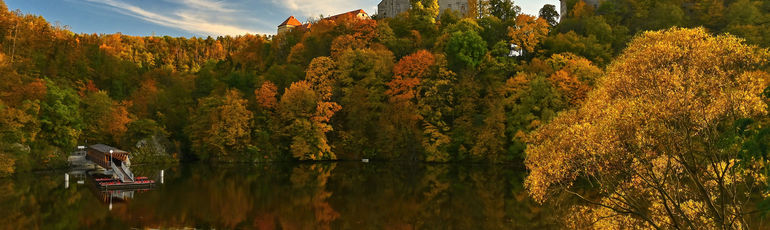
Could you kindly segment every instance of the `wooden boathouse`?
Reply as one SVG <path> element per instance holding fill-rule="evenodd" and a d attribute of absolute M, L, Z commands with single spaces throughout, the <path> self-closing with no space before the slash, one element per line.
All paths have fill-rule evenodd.
<path fill-rule="evenodd" d="M 135 182 L 135 177 L 128 167 L 130 166 L 130 153 L 126 151 L 102 144 L 96 144 L 88 147 L 86 151 L 86 159 L 91 161 L 105 169 L 111 172 L 122 182 Z"/>
<path fill-rule="evenodd" d="M 112 158 L 114 162 L 119 162 L 115 165 L 119 165 L 125 163 L 128 165 L 130 165 L 129 157 L 130 153 L 126 151 L 102 144 L 96 144 L 88 147 L 86 151 L 86 158 L 91 161 L 106 169 L 110 169 L 110 159 Z M 109 152 L 112 151 L 112 153 Z"/>

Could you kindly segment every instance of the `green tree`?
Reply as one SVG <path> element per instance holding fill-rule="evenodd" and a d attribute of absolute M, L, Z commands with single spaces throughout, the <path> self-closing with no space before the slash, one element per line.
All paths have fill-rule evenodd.
<path fill-rule="evenodd" d="M 377 50 L 365 49 L 348 51 L 342 55 L 337 63 L 339 74 L 336 84 L 334 101 L 338 102 L 342 108 L 332 122 L 335 126 L 335 141 L 334 146 L 338 149 L 334 152 L 339 154 L 341 158 L 356 159 L 363 157 L 375 158 L 380 149 L 368 148 L 371 143 L 376 143 L 379 135 L 378 123 L 383 112 L 387 98 L 386 92 L 387 88 L 387 82 L 391 81 L 394 62 L 393 54 L 386 50 Z"/>
<path fill-rule="evenodd" d="M 507 20 L 516 18 L 521 12 L 521 8 L 519 6 L 515 5 L 513 1 L 509 0 L 488 0 L 485 1 L 487 9 L 490 15 L 494 16 L 502 20 Z"/>
<path fill-rule="evenodd" d="M 770 46 L 770 23 L 766 23 L 770 20 L 770 14 L 766 12 L 770 7 L 766 3 L 763 8 L 759 1 L 738 0 L 732 3 L 727 9 L 726 19 L 727 23 L 726 31 L 737 36 L 744 38 L 750 43 L 766 47 Z"/>
<path fill-rule="evenodd" d="M 98 91 L 93 93 L 87 93 L 83 99 L 82 97 L 83 113 L 90 115 L 88 121 L 84 125 L 82 132 L 82 138 L 89 143 L 105 143 L 108 139 L 105 132 L 103 132 L 106 122 L 101 122 L 109 118 L 112 101 L 106 91 Z"/>
<path fill-rule="evenodd" d="M 482 59 L 487 51 L 487 47 L 486 43 L 476 32 L 470 31 L 466 31 L 462 32 L 458 31 L 451 34 L 445 51 L 450 62 L 449 65 L 456 69 L 474 68 L 480 64 Z"/>
<path fill-rule="evenodd" d="M 560 16 L 558 12 L 556 10 L 555 6 L 551 4 L 546 4 L 540 9 L 539 14 L 539 18 L 541 18 L 545 20 L 552 27 L 557 25 Z"/>
<path fill-rule="evenodd" d="M 568 31 L 570 32 L 557 34 L 554 36 L 550 36 L 544 39 L 542 46 L 548 51 L 546 52 L 551 54 L 566 53 L 572 53 L 586 58 L 594 63 L 601 65 L 605 64 L 611 60 L 613 52 L 612 48 L 612 44 L 604 43 L 598 40 L 596 36 L 590 34 L 588 37 L 579 35 L 573 31 Z"/>
<path fill-rule="evenodd" d="M 527 141 L 527 136 L 533 131 L 546 124 L 557 115 L 558 112 L 568 107 L 567 106 L 560 94 L 549 82 L 544 75 L 521 73 L 508 79 L 503 89 L 505 94 L 503 101 L 506 112 L 506 135 L 509 141 L 507 147 L 508 155 L 516 159 L 523 159 Z"/>
<path fill-rule="evenodd" d="M 40 135 L 42 143 L 49 143 L 62 149 L 68 150 L 74 148 L 82 131 L 83 123 L 80 112 L 80 99 L 74 90 L 65 86 L 57 85 L 52 81 L 48 80 L 46 84 L 48 88 L 45 100 L 41 103 L 40 118 L 41 130 Z"/>
<path fill-rule="evenodd" d="M 656 30 L 661 29 L 665 29 L 670 28 L 676 26 L 685 26 L 685 22 L 686 16 L 684 10 L 677 3 L 671 2 L 660 2 L 656 3 L 654 7 L 651 7 L 648 18 L 646 19 L 647 25 L 644 29 Z"/>
<path fill-rule="evenodd" d="M 155 136 L 162 138 L 168 137 L 168 133 L 156 121 L 149 119 L 139 119 L 135 120 L 128 124 L 127 131 L 124 137 L 122 142 L 124 146 L 133 146 L 143 139 L 148 138 Z"/>

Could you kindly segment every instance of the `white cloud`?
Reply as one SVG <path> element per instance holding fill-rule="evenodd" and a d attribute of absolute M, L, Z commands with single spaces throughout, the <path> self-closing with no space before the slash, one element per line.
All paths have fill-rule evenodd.
<path fill-rule="evenodd" d="M 329 16 L 347 12 L 354 10 L 361 9 L 365 10 L 370 14 L 374 14 L 374 10 L 376 10 L 376 5 L 379 0 L 373 3 L 372 0 L 365 1 L 357 0 L 283 0 L 273 0 L 273 2 L 292 11 L 302 13 L 296 16 L 315 17 L 320 15 Z"/>
<path fill-rule="evenodd" d="M 221 1 L 199 0 L 174 0 L 174 2 L 187 5 L 188 7 L 199 10 L 205 10 L 218 12 L 225 13 L 231 13 L 237 11 L 225 5 L 225 2 Z"/>
<path fill-rule="evenodd" d="M 94 3 L 108 6 L 120 13 L 160 25 L 175 28 L 202 35 L 241 35 L 249 33 L 265 33 L 260 31 L 255 31 L 240 27 L 229 22 L 235 21 L 227 17 L 225 13 L 231 13 L 236 11 L 227 7 L 223 2 L 206 0 L 177 0 L 179 7 L 171 11 L 162 13 L 151 11 L 122 1 L 110 0 L 84 0 Z"/>

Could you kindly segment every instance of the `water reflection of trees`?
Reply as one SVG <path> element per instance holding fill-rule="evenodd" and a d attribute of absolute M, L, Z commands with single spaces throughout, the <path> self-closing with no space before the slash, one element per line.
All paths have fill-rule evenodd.
<path fill-rule="evenodd" d="M 83 189 L 64 190 L 57 175 L 43 181 L 14 179 L 7 183 L 0 183 L 0 206 L 9 208 L 0 209 L 0 226 L 12 226 L 16 228 L 76 228 L 105 229 L 129 226 L 144 227 L 183 227 L 242 229 L 364 229 L 374 228 L 397 229 L 447 229 L 543 229 L 559 227 L 555 218 L 560 215 L 559 211 L 536 204 L 529 199 L 522 187 L 523 172 L 500 166 L 481 165 L 369 164 L 343 162 L 337 163 L 242 166 L 210 166 L 206 165 L 184 166 L 166 172 L 166 183 L 154 191 L 138 194 L 131 200 L 108 211 L 106 205 Z"/>
<path fill-rule="evenodd" d="M 63 176 L 57 177 L 42 175 L 26 175 L 20 174 L 13 177 L 0 180 L 0 216 L 0 229 L 70 229 L 79 224 L 81 220 L 78 213 L 69 211 L 70 210 L 83 210 L 88 205 L 82 201 L 85 195 L 91 195 L 80 193 L 75 190 L 64 189 L 62 184 Z"/>
<path fill-rule="evenodd" d="M 332 205 L 340 212 L 342 221 L 334 223 L 335 228 L 363 229 L 372 226 L 383 226 L 392 229 L 545 229 L 558 227 L 554 210 L 537 205 L 528 198 L 521 185 L 523 173 L 514 169 L 497 166 L 483 165 L 430 165 L 419 164 L 411 166 L 384 166 L 366 165 L 338 167 L 329 183 L 336 194 L 346 194 L 346 196 L 335 196 L 330 198 Z"/>

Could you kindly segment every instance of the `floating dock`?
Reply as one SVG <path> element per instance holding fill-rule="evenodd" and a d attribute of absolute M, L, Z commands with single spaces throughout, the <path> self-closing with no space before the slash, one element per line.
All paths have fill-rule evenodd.
<path fill-rule="evenodd" d="M 79 146 L 77 151 L 71 156 L 69 160 L 73 167 L 73 170 L 78 170 L 88 172 L 89 176 L 93 179 L 94 183 L 98 189 L 105 190 L 138 189 L 148 189 L 154 187 L 155 181 L 151 180 L 146 177 L 137 177 L 130 171 L 130 153 L 113 147 L 101 144 L 97 144 L 86 147 L 84 146 Z"/>
<path fill-rule="evenodd" d="M 106 190 L 111 190 L 134 189 L 146 189 L 154 187 L 156 181 L 151 180 L 146 177 L 137 177 L 134 181 L 130 182 L 124 182 L 119 179 L 103 177 L 99 177 L 93 176 L 94 183 L 99 189 Z"/>

